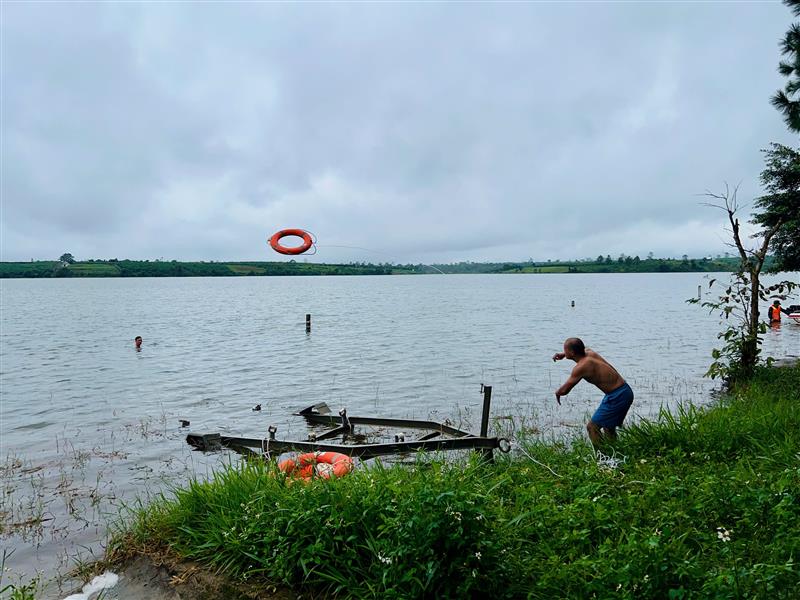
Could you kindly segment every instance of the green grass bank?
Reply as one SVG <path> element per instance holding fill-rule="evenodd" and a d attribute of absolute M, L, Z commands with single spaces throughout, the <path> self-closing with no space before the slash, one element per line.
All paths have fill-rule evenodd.
<path fill-rule="evenodd" d="M 534 441 L 519 444 L 525 452 L 500 456 L 493 466 L 474 459 L 460 465 L 420 457 L 417 468 L 398 466 L 362 469 L 341 480 L 288 485 L 271 464 L 254 461 L 219 471 L 210 482 L 193 482 L 138 512 L 115 541 L 117 553 L 160 552 L 194 561 L 233 580 L 258 585 L 283 584 L 312 597 L 398 598 L 799 598 L 800 590 L 800 367 L 763 369 L 707 409 L 686 408 L 627 428 L 609 454 L 622 462 L 616 467 L 598 459 L 586 442 L 558 446 Z"/>

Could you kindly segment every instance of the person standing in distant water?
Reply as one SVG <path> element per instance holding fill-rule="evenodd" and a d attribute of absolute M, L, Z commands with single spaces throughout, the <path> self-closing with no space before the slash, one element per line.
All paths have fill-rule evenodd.
<path fill-rule="evenodd" d="M 135 343 L 135 349 L 140 352 L 143 340 L 141 336 L 136 336 L 134 341 Z"/>
<path fill-rule="evenodd" d="M 781 312 L 788 314 L 790 312 L 782 308 L 779 300 L 775 300 L 768 310 L 768 319 L 771 325 L 780 325 L 781 321 Z"/>
<path fill-rule="evenodd" d="M 596 447 L 600 445 L 604 439 L 616 439 L 616 427 L 621 426 L 634 399 L 634 392 L 613 366 L 597 353 L 586 347 L 580 338 L 568 338 L 564 343 L 564 352 L 553 355 L 553 362 L 566 358 L 575 361 L 576 365 L 567 381 L 555 392 L 556 399 L 560 406 L 560 398 L 566 395 L 583 379 L 594 385 L 605 393 L 600 405 L 587 424 L 587 430 L 592 443 Z"/>

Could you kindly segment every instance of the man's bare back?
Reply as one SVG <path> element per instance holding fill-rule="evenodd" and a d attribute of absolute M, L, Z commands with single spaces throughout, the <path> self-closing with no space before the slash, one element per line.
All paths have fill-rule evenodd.
<path fill-rule="evenodd" d="M 579 379 L 584 379 L 597 387 L 605 393 L 610 393 L 623 385 L 625 381 L 612 365 L 606 361 L 597 353 L 588 348 L 586 350 L 586 356 L 578 360 L 571 374 Z"/>

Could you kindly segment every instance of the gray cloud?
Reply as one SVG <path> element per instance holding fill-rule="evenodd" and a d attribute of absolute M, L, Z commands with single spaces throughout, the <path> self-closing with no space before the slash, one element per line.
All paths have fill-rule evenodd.
<path fill-rule="evenodd" d="M 791 21 L 789 11 L 777 3 L 749 4 L 148 4 L 14 4 L 3 7 L 3 259 L 52 258 L 67 250 L 81 258 L 277 259 L 264 242 L 277 228 L 300 227 L 315 231 L 321 248 L 314 260 L 433 261 L 579 257 L 610 253 L 702 254 L 722 250 L 720 215 L 699 206 L 698 192 L 741 180 L 743 199 L 757 195 L 762 148 L 772 141 L 796 143 L 767 99 L 779 86 L 777 41 Z M 359 246 L 376 252 L 334 247 Z"/>

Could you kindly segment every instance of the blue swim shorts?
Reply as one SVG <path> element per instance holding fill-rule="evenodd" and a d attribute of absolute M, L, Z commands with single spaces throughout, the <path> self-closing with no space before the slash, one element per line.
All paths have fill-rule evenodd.
<path fill-rule="evenodd" d="M 626 382 L 623 385 L 605 395 L 591 419 L 597 426 L 608 428 L 613 428 L 622 425 L 624 419 L 634 399 L 634 394 L 630 386 Z"/>

